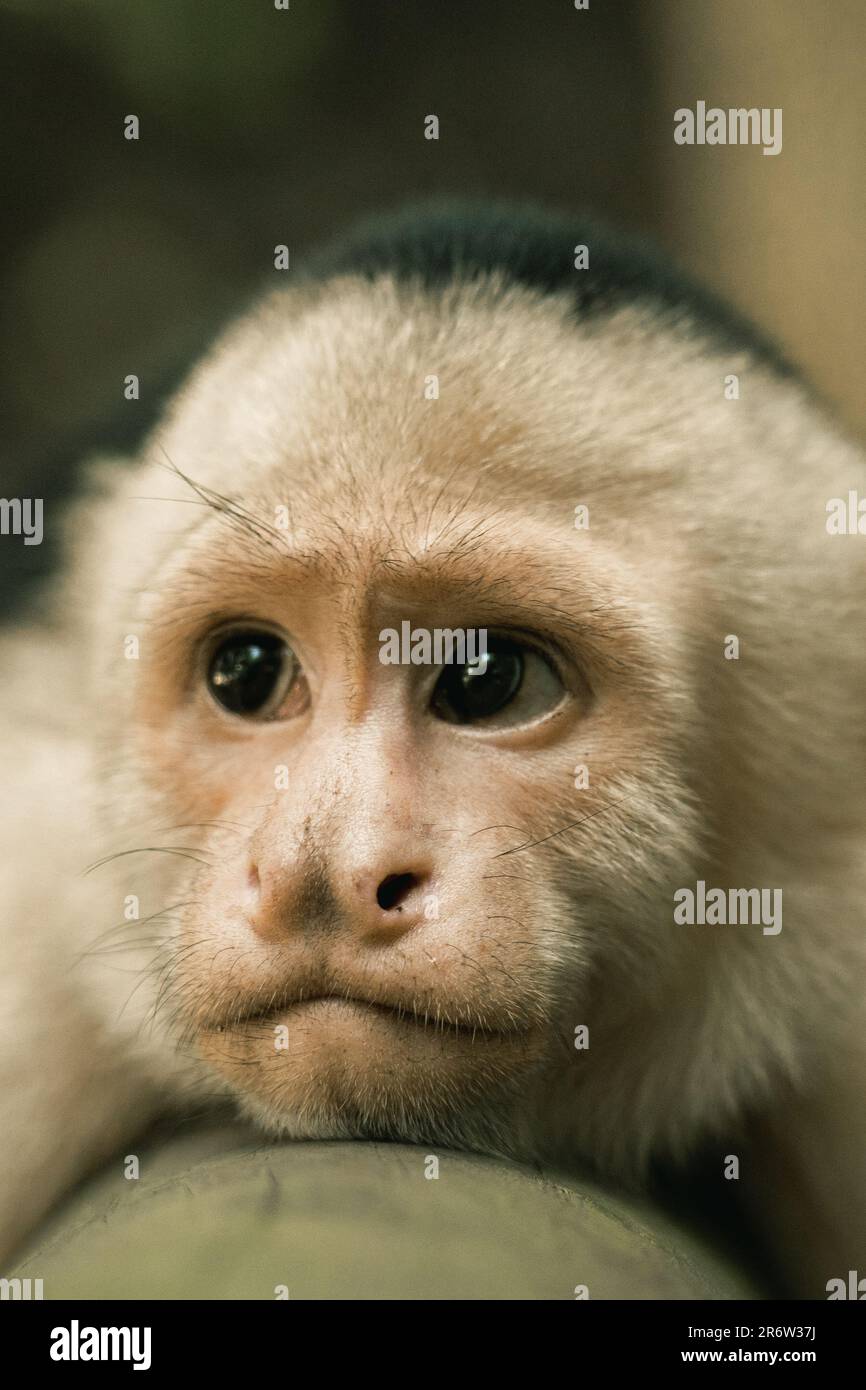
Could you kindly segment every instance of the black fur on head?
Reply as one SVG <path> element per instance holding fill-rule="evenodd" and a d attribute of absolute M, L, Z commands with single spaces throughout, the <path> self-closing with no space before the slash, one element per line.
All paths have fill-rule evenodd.
<path fill-rule="evenodd" d="M 746 349 L 784 375 L 793 371 L 778 349 L 735 311 L 681 273 L 646 242 L 611 230 L 588 216 L 549 212 L 533 204 L 471 201 L 455 199 L 413 203 L 388 214 L 368 217 L 307 261 L 306 273 L 317 280 L 340 274 L 359 274 L 369 278 L 388 273 L 402 280 L 414 280 L 436 289 L 456 279 L 474 279 L 494 272 L 545 294 L 570 292 L 580 318 L 609 313 L 624 304 L 638 302 L 726 350 Z M 575 269 L 575 247 L 586 245 L 590 260 L 587 269 Z"/>

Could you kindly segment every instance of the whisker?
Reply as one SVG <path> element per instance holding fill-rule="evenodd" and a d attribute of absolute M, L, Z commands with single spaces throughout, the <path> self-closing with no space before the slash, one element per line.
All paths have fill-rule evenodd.
<path fill-rule="evenodd" d="M 584 824 L 602 814 L 614 809 L 619 803 L 615 802 L 600 808 L 596 811 L 574 821 L 549 834 L 539 838 L 500 852 L 492 856 L 493 858 L 504 857 L 547 842 Z"/>
<path fill-rule="evenodd" d="M 207 867 L 208 861 L 189 851 L 178 847 L 172 847 L 150 846 L 120 851 L 107 855 L 91 864 L 81 872 L 80 876 L 84 877 L 117 859 L 135 854 L 146 853 L 163 853 L 188 859 Z"/>

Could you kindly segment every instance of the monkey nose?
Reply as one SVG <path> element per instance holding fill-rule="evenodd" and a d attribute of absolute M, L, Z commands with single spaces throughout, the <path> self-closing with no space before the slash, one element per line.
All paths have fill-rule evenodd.
<path fill-rule="evenodd" d="M 350 874 L 345 882 L 344 910 L 362 934 L 368 930 L 374 933 L 401 934 L 422 920 L 430 881 L 428 872 L 419 868 L 400 867 L 385 873 L 373 867 Z"/>
<path fill-rule="evenodd" d="M 392 912 L 401 913 L 411 897 L 413 890 L 420 886 L 420 880 L 414 872 L 392 873 L 382 879 L 376 891 L 376 901 L 378 905 L 385 913 Z"/>
<path fill-rule="evenodd" d="M 353 844 L 346 846 L 342 855 L 335 854 L 330 874 L 331 887 L 344 921 L 356 935 L 396 939 L 431 916 L 431 896 L 436 897 L 440 868 L 426 836 L 407 826 L 398 831 L 391 827 L 378 834 L 375 827 L 367 827 Z"/>
<path fill-rule="evenodd" d="M 379 856 L 371 856 L 371 862 L 346 866 L 344 872 L 335 872 L 331 881 L 337 912 L 336 920 L 349 935 L 374 941 L 395 941 L 424 921 L 430 914 L 430 902 L 433 891 L 433 870 L 422 854 L 415 863 L 395 855 L 389 865 L 387 855 L 384 863 L 375 861 Z"/>

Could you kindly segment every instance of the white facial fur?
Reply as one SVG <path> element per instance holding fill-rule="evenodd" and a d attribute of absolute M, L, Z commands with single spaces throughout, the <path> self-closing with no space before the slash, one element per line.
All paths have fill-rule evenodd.
<path fill-rule="evenodd" d="M 4 1132 L 37 1149 L 56 1100 L 35 1036 L 57 1000 L 70 1014 L 66 1086 L 82 1140 L 25 1214 L 9 1213 L 11 1241 L 94 1150 L 163 1102 L 230 1093 L 270 1131 L 296 1136 L 436 1138 L 527 1158 L 585 1159 L 633 1175 L 655 1154 L 684 1156 L 706 1135 L 734 1135 L 756 1114 L 768 1123 L 814 1094 L 862 1088 L 834 1060 L 863 1003 L 864 810 L 862 544 L 825 532 L 826 501 L 864 483 L 863 461 L 803 395 L 746 354 L 724 353 L 637 305 L 581 326 L 566 301 L 489 281 L 436 294 L 351 279 L 270 299 L 229 333 L 191 380 L 134 467 L 107 464 L 68 525 L 72 553 L 48 630 L 9 639 L 17 674 L 6 700 L 21 768 L 8 879 L 14 926 L 0 953 L 25 1029 L 14 1029 L 8 1090 L 23 1067 L 34 1079 L 33 1101 L 13 1100 Z M 431 627 L 479 626 L 544 636 L 560 658 L 564 701 L 546 716 L 512 727 L 479 730 L 430 717 L 431 673 L 378 662 L 377 633 L 404 618 Z M 290 634 L 309 683 L 309 704 L 287 719 L 248 724 L 218 712 L 203 686 L 201 645 L 216 626 L 242 616 Z M 784 891 L 784 930 L 674 923 L 674 892 L 697 883 Z M 413 876 L 399 912 L 377 907 L 376 887 L 397 873 Z M 97 944 L 136 893 L 141 917 Z M 120 1094 L 131 1098 L 107 1137 L 104 1116 Z M 725 399 L 724 377 L 739 374 L 740 400 Z M 81 879 L 78 870 L 110 854 L 123 855 Z M 1 1189 L 15 1179 L 0 1146 Z M 589 508 L 589 529 L 573 526 L 578 504 Z M 739 637 L 739 660 L 724 657 L 728 635 Z M 424 397 L 429 375 L 439 376 L 439 399 Z M 828 1235 L 818 1263 L 841 1248 Z"/>

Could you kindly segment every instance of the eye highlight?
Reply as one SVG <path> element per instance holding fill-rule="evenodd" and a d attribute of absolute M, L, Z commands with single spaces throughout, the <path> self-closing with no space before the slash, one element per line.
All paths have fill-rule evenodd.
<path fill-rule="evenodd" d="M 266 629 L 239 627 L 222 635 L 214 646 L 208 660 L 206 681 L 210 696 L 226 711 L 241 718 L 262 720 L 290 718 L 306 707 L 306 682 L 296 656 L 283 637 Z"/>
<path fill-rule="evenodd" d="M 475 668 L 467 664 L 446 666 L 439 677 L 431 699 L 430 708 L 435 717 L 445 722 L 502 727 L 528 723 L 550 712 L 560 704 L 565 694 L 563 684 L 550 662 L 532 648 L 507 637 L 491 635 L 487 642 L 487 661 Z"/>

